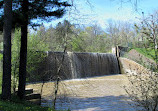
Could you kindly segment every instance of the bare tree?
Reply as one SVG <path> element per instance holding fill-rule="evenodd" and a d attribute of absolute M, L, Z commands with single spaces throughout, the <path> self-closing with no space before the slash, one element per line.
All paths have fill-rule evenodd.
<path fill-rule="evenodd" d="M 131 100 L 135 102 L 137 106 L 141 108 L 141 110 L 146 111 L 157 111 L 158 109 L 158 60 L 157 56 L 158 56 L 157 44 L 158 36 L 157 38 L 158 30 L 158 12 L 157 12 L 145 18 L 144 16 L 140 26 L 139 28 L 137 25 L 137 27 L 142 35 L 142 39 L 145 40 L 145 47 L 147 52 L 151 52 L 151 51 L 155 52 L 152 54 L 153 59 L 156 61 L 156 65 L 157 67 L 155 68 L 154 64 L 150 63 L 147 63 L 152 67 L 154 67 L 155 71 L 154 73 L 153 70 L 152 70 L 140 69 L 136 67 L 135 70 L 130 70 L 132 71 L 128 72 L 128 76 L 130 85 L 125 88 L 128 95 L 130 96 Z"/>
<path fill-rule="evenodd" d="M 106 30 L 108 34 L 108 35 L 111 39 L 112 44 L 115 48 L 117 45 L 125 46 L 128 46 L 129 43 L 133 42 L 134 30 L 132 30 L 132 24 L 126 22 L 116 21 L 109 21 L 108 24 L 108 26 Z"/>
<path fill-rule="evenodd" d="M 144 13 L 143 12 L 143 17 L 141 21 L 141 24 L 139 25 L 135 25 L 139 31 L 140 35 L 141 33 L 141 38 L 144 43 L 144 45 L 146 49 L 147 53 L 151 51 L 155 52 L 153 54 L 153 55 L 150 54 L 151 57 L 156 61 L 157 69 L 158 69 L 158 45 L 157 41 L 158 43 L 158 11 L 154 12 L 156 13 L 150 15 L 146 17 L 144 17 Z"/>

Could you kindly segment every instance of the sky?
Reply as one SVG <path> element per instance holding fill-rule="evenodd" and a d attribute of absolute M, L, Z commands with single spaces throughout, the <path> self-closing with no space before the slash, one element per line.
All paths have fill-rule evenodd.
<path fill-rule="evenodd" d="M 132 0 L 132 3 L 130 2 L 121 3 L 121 0 L 73 0 L 74 2 L 74 7 L 68 10 L 64 17 L 60 19 L 54 20 L 52 22 L 48 23 L 45 22 L 44 25 L 47 27 L 49 27 L 51 23 L 53 27 L 54 26 L 59 22 L 61 22 L 65 19 L 68 20 L 72 23 L 86 26 L 89 26 L 93 24 L 97 24 L 103 28 L 103 29 L 106 28 L 107 25 L 109 20 L 120 21 L 124 21 L 132 23 L 138 22 L 140 20 L 137 18 L 141 18 L 142 14 L 143 11 L 145 16 L 146 16 L 152 13 L 157 10 L 158 10 L 158 0 L 137 0 L 137 9 L 134 4 L 134 2 L 136 0 Z M 127 1 L 129 0 L 125 0 Z"/>

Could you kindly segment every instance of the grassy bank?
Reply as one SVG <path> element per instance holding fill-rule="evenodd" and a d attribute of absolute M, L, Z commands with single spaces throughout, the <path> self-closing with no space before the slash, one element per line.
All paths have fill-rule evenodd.
<path fill-rule="evenodd" d="M 147 57 L 151 59 L 155 60 L 155 54 L 154 50 L 150 50 L 143 48 L 134 48 L 135 50 Z"/>
<path fill-rule="evenodd" d="M 47 107 L 43 107 L 36 105 L 30 103 L 25 101 L 20 101 L 15 98 L 17 97 L 13 97 L 11 102 L 7 101 L 2 101 L 0 98 L 0 111 L 56 111 L 54 110 L 53 110 Z M 2 73 L 0 73 L 0 95 L 2 91 L 2 86 L 1 88 L 2 84 Z"/>
<path fill-rule="evenodd" d="M 0 111 L 56 111 L 46 107 L 43 107 L 31 104 L 27 102 L 21 102 L 19 103 L 15 102 L 1 101 L 0 99 Z"/>

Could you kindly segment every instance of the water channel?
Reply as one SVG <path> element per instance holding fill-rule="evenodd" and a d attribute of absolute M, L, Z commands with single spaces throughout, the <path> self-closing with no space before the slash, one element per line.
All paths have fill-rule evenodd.
<path fill-rule="evenodd" d="M 84 79 L 77 79 L 61 81 L 59 85 L 59 89 L 56 107 L 59 110 L 61 110 L 66 109 L 64 110 L 70 109 L 73 111 L 135 111 L 135 109 L 129 104 L 133 104 L 129 99 L 127 96 L 123 87 L 124 85 L 128 84 L 128 80 L 125 75 L 117 74 L 119 75 L 109 75 L 100 77 L 96 77 Z M 54 87 L 54 83 L 50 82 L 48 82 L 44 84 L 42 96 L 42 106 L 47 106 L 51 107 L 52 105 Z M 41 84 L 35 84 L 33 85 L 28 85 L 27 87 L 35 87 L 40 89 L 41 88 Z"/>

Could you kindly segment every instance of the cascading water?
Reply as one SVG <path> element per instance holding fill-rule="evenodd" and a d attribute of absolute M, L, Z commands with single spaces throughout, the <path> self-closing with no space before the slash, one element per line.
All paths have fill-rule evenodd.
<path fill-rule="evenodd" d="M 76 69 L 77 69 L 75 63 L 76 61 L 78 63 L 77 59 L 76 58 L 76 57 L 73 52 L 67 52 L 68 56 L 68 59 L 70 62 L 71 75 L 73 75 L 70 77 L 75 78 L 79 77 L 78 76 L 78 73 Z M 75 60 L 75 61 L 74 62 L 74 60 Z"/>
<path fill-rule="evenodd" d="M 53 80 L 55 77 L 57 73 L 57 70 L 59 67 L 61 63 L 62 65 L 59 76 L 60 75 L 62 79 L 68 79 L 83 78 L 87 77 L 100 76 L 114 74 L 119 74 L 119 67 L 117 58 L 114 54 L 102 53 L 77 53 L 69 52 L 65 53 L 61 52 L 48 52 L 48 54 L 44 63 L 43 62 L 40 68 L 39 67 L 38 75 L 41 75 L 41 78 L 47 80 Z M 64 61 L 62 61 L 62 57 L 64 57 Z"/>
<path fill-rule="evenodd" d="M 117 59 L 115 55 L 114 54 L 98 53 L 71 53 L 73 52 L 69 53 L 68 54 L 71 61 L 71 68 L 72 74 L 72 78 L 80 78 L 87 77 L 98 76 L 112 74 L 119 74 L 120 70 L 119 72 L 119 67 Z"/>

